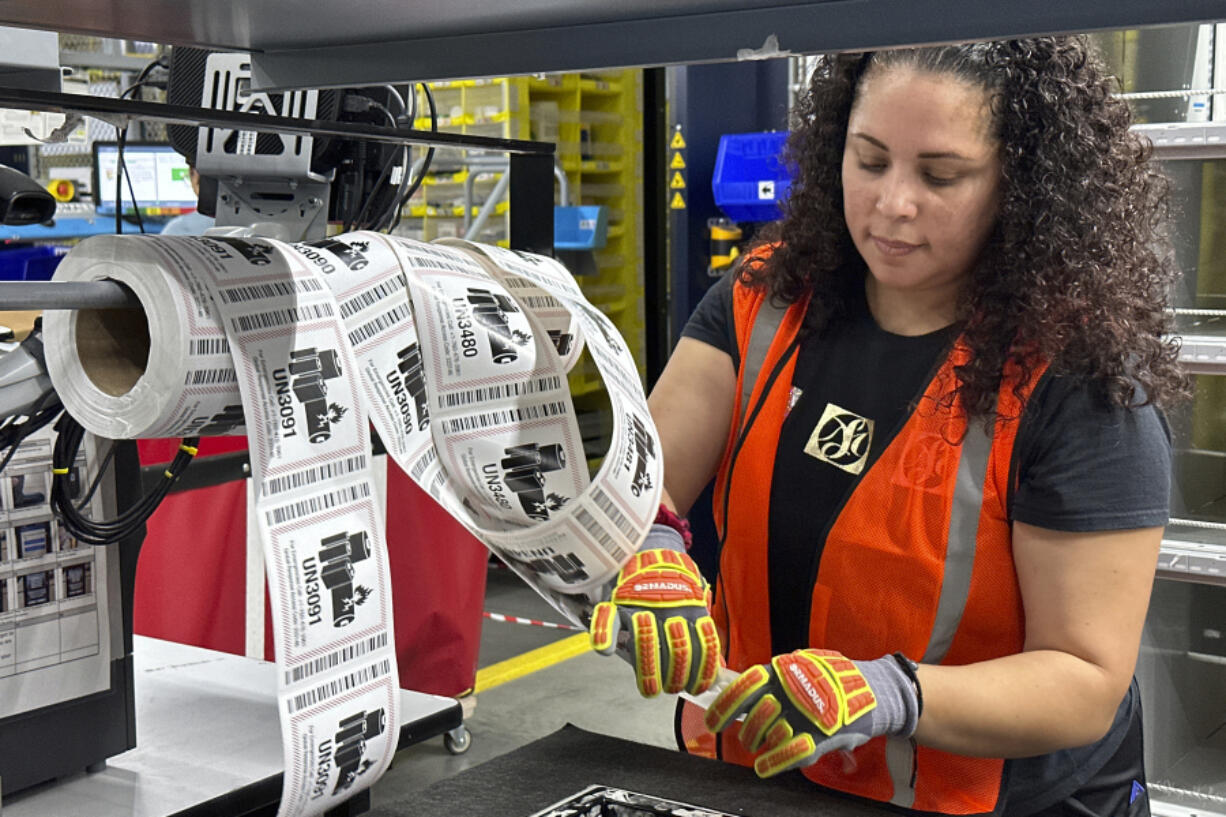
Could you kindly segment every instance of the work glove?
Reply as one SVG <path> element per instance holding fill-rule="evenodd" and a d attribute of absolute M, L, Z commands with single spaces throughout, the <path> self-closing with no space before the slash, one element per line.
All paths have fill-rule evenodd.
<path fill-rule="evenodd" d="M 670 527 L 655 523 L 641 548 L 622 569 L 604 601 L 595 606 L 589 628 L 593 650 L 608 655 L 618 651 L 634 666 L 639 692 L 645 697 L 654 697 L 661 692 L 698 694 L 706 690 L 716 678 L 723 661 L 717 632 L 709 611 L 711 590 L 692 559 L 685 552 L 681 533 Z"/>
<path fill-rule="evenodd" d="M 921 707 L 913 666 L 900 654 L 869 661 L 852 661 L 836 651 L 806 649 L 774 657 L 769 664 L 758 664 L 745 671 L 712 702 L 705 715 L 706 728 L 717 733 L 744 714 L 738 737 L 749 753 L 760 753 L 754 764 L 755 772 L 763 779 L 787 770 L 811 765 L 828 752 L 839 750 L 849 752 L 876 736 L 891 735 L 907 738 L 915 732 Z"/>

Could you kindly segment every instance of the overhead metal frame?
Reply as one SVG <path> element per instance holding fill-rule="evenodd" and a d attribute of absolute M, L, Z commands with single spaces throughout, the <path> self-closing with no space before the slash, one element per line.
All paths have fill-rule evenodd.
<path fill-rule="evenodd" d="M 763 6 L 758 3 L 696 3 L 693 13 L 666 7 L 659 14 L 632 16 L 607 22 L 438 34 L 421 15 L 409 35 L 392 39 L 398 30 L 394 20 L 384 28 L 390 38 L 354 43 L 351 31 L 348 44 L 287 48 L 253 41 L 252 83 L 259 88 L 330 87 L 386 82 L 769 58 L 793 54 L 866 49 L 918 44 L 1209 21 L 1226 18 L 1226 3 L 1221 0 L 1026 0 L 820 0 Z"/>
<path fill-rule="evenodd" d="M 130 121 L 149 119 L 178 124 L 295 134 L 305 136 L 327 136 L 396 144 L 412 144 L 552 156 L 556 146 L 551 143 L 382 126 L 362 123 L 300 119 L 266 114 L 238 112 L 162 103 L 0 87 L 0 108 L 89 115 L 122 127 Z"/>
<path fill-rule="evenodd" d="M 400 144 L 414 144 L 504 152 L 510 153 L 510 198 L 533 203 L 511 211 L 511 247 L 547 254 L 553 252 L 553 157 L 556 145 L 549 143 L 321 120 L 307 120 L 169 104 L 0 87 L 0 107 L 95 116 L 123 128 L 130 120 L 147 119 L 190 125 L 317 136 L 326 136 Z M 26 282 L 0 282 L 0 302 L 11 308 L 44 309 L 133 308 L 139 306 L 131 294 L 114 282 L 97 282 L 72 285 L 64 282 L 41 284 Z"/>
<path fill-rule="evenodd" d="M 408 3 L 401 0 L 360 0 L 307 7 L 298 0 L 8 0 L 0 5 L 0 25 L 254 53 L 253 80 L 259 89 L 329 87 L 401 81 L 722 61 L 815 52 L 1207 21 L 1226 19 L 1226 4 L 1221 0 L 807 0 L 621 0 L 614 4 L 575 0 L 519 0 L 515 3 L 491 3 L 486 0 L 452 0 L 446 3 Z"/>

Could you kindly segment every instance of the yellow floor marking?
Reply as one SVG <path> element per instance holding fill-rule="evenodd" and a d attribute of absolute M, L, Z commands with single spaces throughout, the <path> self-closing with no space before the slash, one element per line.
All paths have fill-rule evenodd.
<path fill-rule="evenodd" d="M 477 673 L 475 683 L 475 693 L 480 693 L 561 662 L 591 650 L 588 633 L 579 633 L 561 640 L 480 669 Z"/>

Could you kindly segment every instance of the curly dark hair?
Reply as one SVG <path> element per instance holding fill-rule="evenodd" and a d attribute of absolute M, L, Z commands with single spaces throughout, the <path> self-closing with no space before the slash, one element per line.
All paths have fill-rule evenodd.
<path fill-rule="evenodd" d="M 954 77 L 987 90 L 1003 167 L 998 220 L 959 298 L 957 317 L 973 356 L 958 369 L 961 403 L 972 416 L 992 417 L 1003 370 L 1010 364 L 1020 366 L 1019 393 L 1032 372 L 1036 357 L 1050 361 L 1052 371 L 1088 378 L 1104 398 L 1122 406 L 1152 402 L 1166 408 L 1188 395 L 1188 381 L 1177 364 L 1178 342 L 1169 338 L 1168 299 L 1178 274 L 1168 236 L 1169 182 L 1149 161 L 1150 143 L 1129 131 L 1132 115 L 1126 103 L 1112 95 L 1113 81 L 1083 37 L 1046 37 L 1023 40 L 836 55 L 823 58 L 796 110 L 799 123 L 788 140 L 787 157 L 796 172 L 783 219 L 765 229 L 755 242 L 777 244 L 765 261 L 744 263 L 740 279 L 752 286 L 764 286 L 778 300 L 789 304 L 813 292 L 805 331 L 818 331 L 846 315 L 855 287 L 862 287 L 867 268 L 855 248 L 844 219 L 841 168 L 849 117 L 861 80 L 872 72 L 900 66 Z"/>

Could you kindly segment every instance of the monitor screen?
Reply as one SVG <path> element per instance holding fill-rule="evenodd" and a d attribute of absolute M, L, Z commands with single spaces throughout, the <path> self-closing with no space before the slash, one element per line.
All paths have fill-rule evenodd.
<path fill-rule="evenodd" d="M 123 183 L 123 209 L 125 213 L 134 212 L 133 193 L 142 214 L 152 216 L 174 216 L 196 209 L 197 197 L 191 186 L 190 172 L 186 159 L 167 144 L 136 143 L 128 142 L 124 148 L 123 158 L 131 184 L 130 190 L 126 178 Z M 93 186 L 96 209 L 99 214 L 114 215 L 116 208 L 116 190 L 119 156 L 117 143 L 96 141 L 93 145 Z"/>

